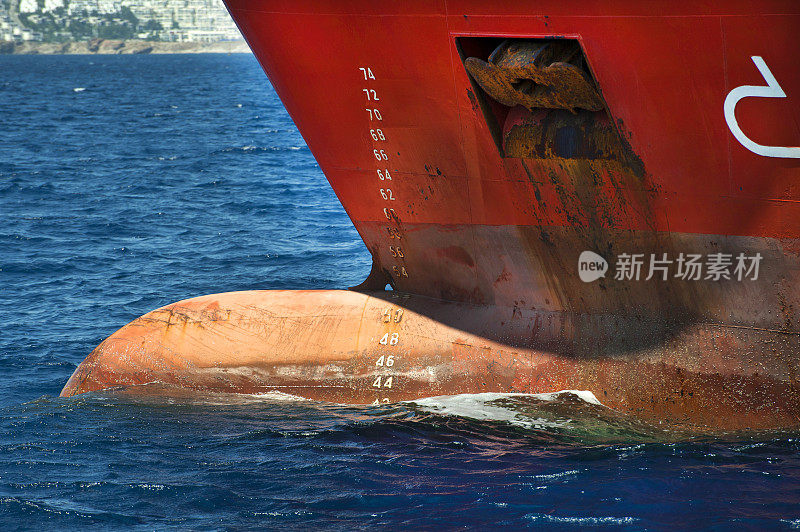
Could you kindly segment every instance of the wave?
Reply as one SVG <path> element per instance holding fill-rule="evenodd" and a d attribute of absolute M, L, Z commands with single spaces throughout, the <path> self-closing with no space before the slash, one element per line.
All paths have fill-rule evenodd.
<path fill-rule="evenodd" d="M 510 393 L 480 393 L 429 397 L 382 405 L 353 405 L 319 402 L 276 391 L 253 394 L 241 394 L 197 391 L 156 383 L 151 383 L 83 395 L 69 400 L 89 404 L 97 402 L 137 404 L 143 407 L 167 405 L 217 409 L 232 408 L 239 415 L 260 415 L 268 411 L 270 419 L 279 411 L 295 419 L 316 419 L 315 426 L 325 431 L 342 432 L 361 431 L 366 424 L 374 430 L 395 430 L 398 423 L 411 431 L 421 430 L 430 433 L 454 431 L 496 437 L 531 437 L 552 443 L 610 443 L 684 440 L 688 435 L 651 425 L 604 406 L 591 391 L 567 390 L 536 394 Z M 273 429 L 303 436 L 307 426 L 278 429 L 279 421 Z"/>
<path fill-rule="evenodd" d="M 514 393 L 481 393 L 435 396 L 379 405 L 359 405 L 323 402 L 277 391 L 249 394 L 214 392 L 184 388 L 154 382 L 142 385 L 127 386 L 54 401 L 66 406 L 92 409 L 96 405 L 113 405 L 138 409 L 187 408 L 194 412 L 203 411 L 219 415 L 223 412 L 246 419 L 257 419 L 264 431 L 302 438 L 312 435 L 323 437 L 372 437 L 376 434 L 398 431 L 405 434 L 425 434 L 424 438 L 438 438 L 445 434 L 457 434 L 479 439 L 534 442 L 551 445 L 624 445 L 618 451 L 623 454 L 638 453 L 644 444 L 714 441 L 742 442 L 751 445 L 756 442 L 796 436 L 796 432 L 756 431 L 718 434 L 672 425 L 646 421 L 603 405 L 590 390 L 564 390 L 536 394 Z"/>
<path fill-rule="evenodd" d="M 213 154 L 228 153 L 243 153 L 287 151 L 293 151 L 308 150 L 308 146 L 264 146 L 246 145 L 241 147 L 230 147 L 215 151 Z"/>
<path fill-rule="evenodd" d="M 535 394 L 509 393 L 481 393 L 431 397 L 407 402 L 409 404 L 437 414 L 461 417 L 476 420 L 503 422 L 529 429 L 566 428 L 571 420 L 555 420 L 533 415 L 530 407 L 532 402 L 555 403 L 574 398 L 589 405 L 603 406 L 591 391 L 571 390 L 563 390 L 558 392 Z"/>
<path fill-rule="evenodd" d="M 639 519 L 632 517 L 580 517 L 556 516 L 548 514 L 530 514 L 525 516 L 528 520 L 537 523 L 559 524 L 581 526 L 588 526 L 609 525 L 613 526 L 628 525 L 636 523 Z"/>

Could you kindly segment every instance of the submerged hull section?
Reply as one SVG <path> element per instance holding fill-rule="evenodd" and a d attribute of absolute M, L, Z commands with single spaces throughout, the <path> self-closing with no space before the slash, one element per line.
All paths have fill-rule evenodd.
<path fill-rule="evenodd" d="M 609 0 L 573 5 L 560 2 L 414 2 L 226 0 L 229 9 L 373 256 L 373 270 L 359 289 L 369 292 L 248 292 L 191 299 L 140 317 L 101 344 L 73 374 L 63 395 L 155 381 L 196 388 L 250 393 L 277 390 L 313 399 L 358 403 L 395 401 L 452 393 L 590 390 L 603 404 L 647 419 L 719 429 L 800 426 L 800 129 L 800 72 L 796 67 L 796 36 L 800 30 L 800 6 L 792 1 L 671 2 L 669 6 Z M 402 310 L 402 321 L 383 321 L 385 309 Z M 379 292 L 389 283 L 396 293 Z"/>
<path fill-rule="evenodd" d="M 793 426 L 800 407 L 798 389 L 765 373 L 781 374 L 788 369 L 771 355 L 787 339 L 780 334 L 695 326 L 669 339 L 640 339 L 638 347 L 597 356 L 579 345 L 587 333 L 631 328 L 631 323 L 592 323 L 591 317 L 569 320 L 548 314 L 432 300 L 424 297 L 381 292 L 370 294 L 347 291 L 251 291 L 205 296 L 176 303 L 142 316 L 105 340 L 78 368 L 61 393 L 66 396 L 115 387 L 157 383 L 204 391 L 253 394 L 277 391 L 309 399 L 358 404 L 385 403 L 461 393 L 498 392 L 533 393 L 571 389 L 591 390 L 604 405 L 647 420 L 697 428 L 733 429 Z M 716 371 L 710 374 L 704 369 L 713 351 Z M 575 352 L 568 356 L 558 353 L 559 346 Z"/>

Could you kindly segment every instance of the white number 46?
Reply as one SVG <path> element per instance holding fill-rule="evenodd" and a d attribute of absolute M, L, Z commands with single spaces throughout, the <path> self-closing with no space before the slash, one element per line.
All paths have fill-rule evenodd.
<path fill-rule="evenodd" d="M 382 355 L 376 362 L 374 365 L 384 367 L 382 366 L 391 367 L 394 365 L 394 356 L 392 355 L 386 356 Z"/>

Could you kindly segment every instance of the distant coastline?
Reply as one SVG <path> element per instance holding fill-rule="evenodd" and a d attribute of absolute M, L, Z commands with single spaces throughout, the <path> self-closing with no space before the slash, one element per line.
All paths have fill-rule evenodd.
<path fill-rule="evenodd" d="M 0 41 L 0 54 L 53 55 L 115 54 L 159 54 L 182 53 L 250 53 L 250 49 L 244 41 L 190 42 L 171 42 L 136 40 L 121 40 L 96 39 L 89 41 L 81 41 L 61 43 L 49 43 L 26 41 L 19 43 L 8 41 Z"/>

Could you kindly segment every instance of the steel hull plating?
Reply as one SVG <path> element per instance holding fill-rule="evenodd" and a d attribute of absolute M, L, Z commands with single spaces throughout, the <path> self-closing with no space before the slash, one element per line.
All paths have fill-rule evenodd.
<path fill-rule="evenodd" d="M 108 338 L 83 362 L 62 391 L 66 396 L 118 386 L 160 383 L 198 390 L 252 394 L 279 391 L 304 398 L 358 404 L 381 403 L 468 392 L 535 392 L 569 389 L 589 389 L 607 406 L 653 421 L 665 421 L 685 426 L 732 429 L 794 425 L 800 402 L 796 387 L 766 374 L 786 372 L 785 362 L 770 356 L 776 347 L 786 346 L 787 338 L 779 332 L 692 325 L 671 337 L 639 338 L 638 345 L 599 355 L 581 342 L 584 334 L 653 326 L 617 318 L 614 323 L 593 322 L 590 318 L 445 302 L 418 296 L 340 291 L 250 291 L 199 297 L 170 305 L 141 317 Z M 559 345 L 573 352 L 568 357 L 558 352 Z M 536 338 L 541 348 L 530 348 L 531 338 Z M 750 357 L 740 357 L 744 346 L 750 350 Z M 710 361 L 716 371 L 705 371 Z"/>
<path fill-rule="evenodd" d="M 576 6 L 555 2 L 503 2 L 490 8 L 471 1 L 400 3 L 227 0 L 228 7 L 373 256 L 373 271 L 360 288 L 374 292 L 235 293 L 187 300 L 139 318 L 102 343 L 74 373 L 62 395 L 155 381 L 202 389 L 253 392 L 279 390 L 314 399 L 359 403 L 407 400 L 428 395 L 492 391 L 540 393 L 567 388 L 590 389 L 605 405 L 646 418 L 709 428 L 779 427 L 800 425 L 800 392 L 797 379 L 800 335 L 800 72 L 795 68 L 800 11 L 796 2 L 671 3 L 669 7 L 611 0 Z M 477 84 L 465 65 L 489 65 L 491 50 L 506 38 L 533 46 L 567 38 L 581 54 L 582 89 L 597 88 L 588 109 L 507 107 L 492 99 L 491 76 Z M 697 256 L 703 271 L 687 272 L 685 259 Z M 558 107 L 559 97 L 541 93 L 534 100 Z M 401 296 L 378 293 L 389 282 Z M 582 263 L 586 251 L 598 261 Z"/>

